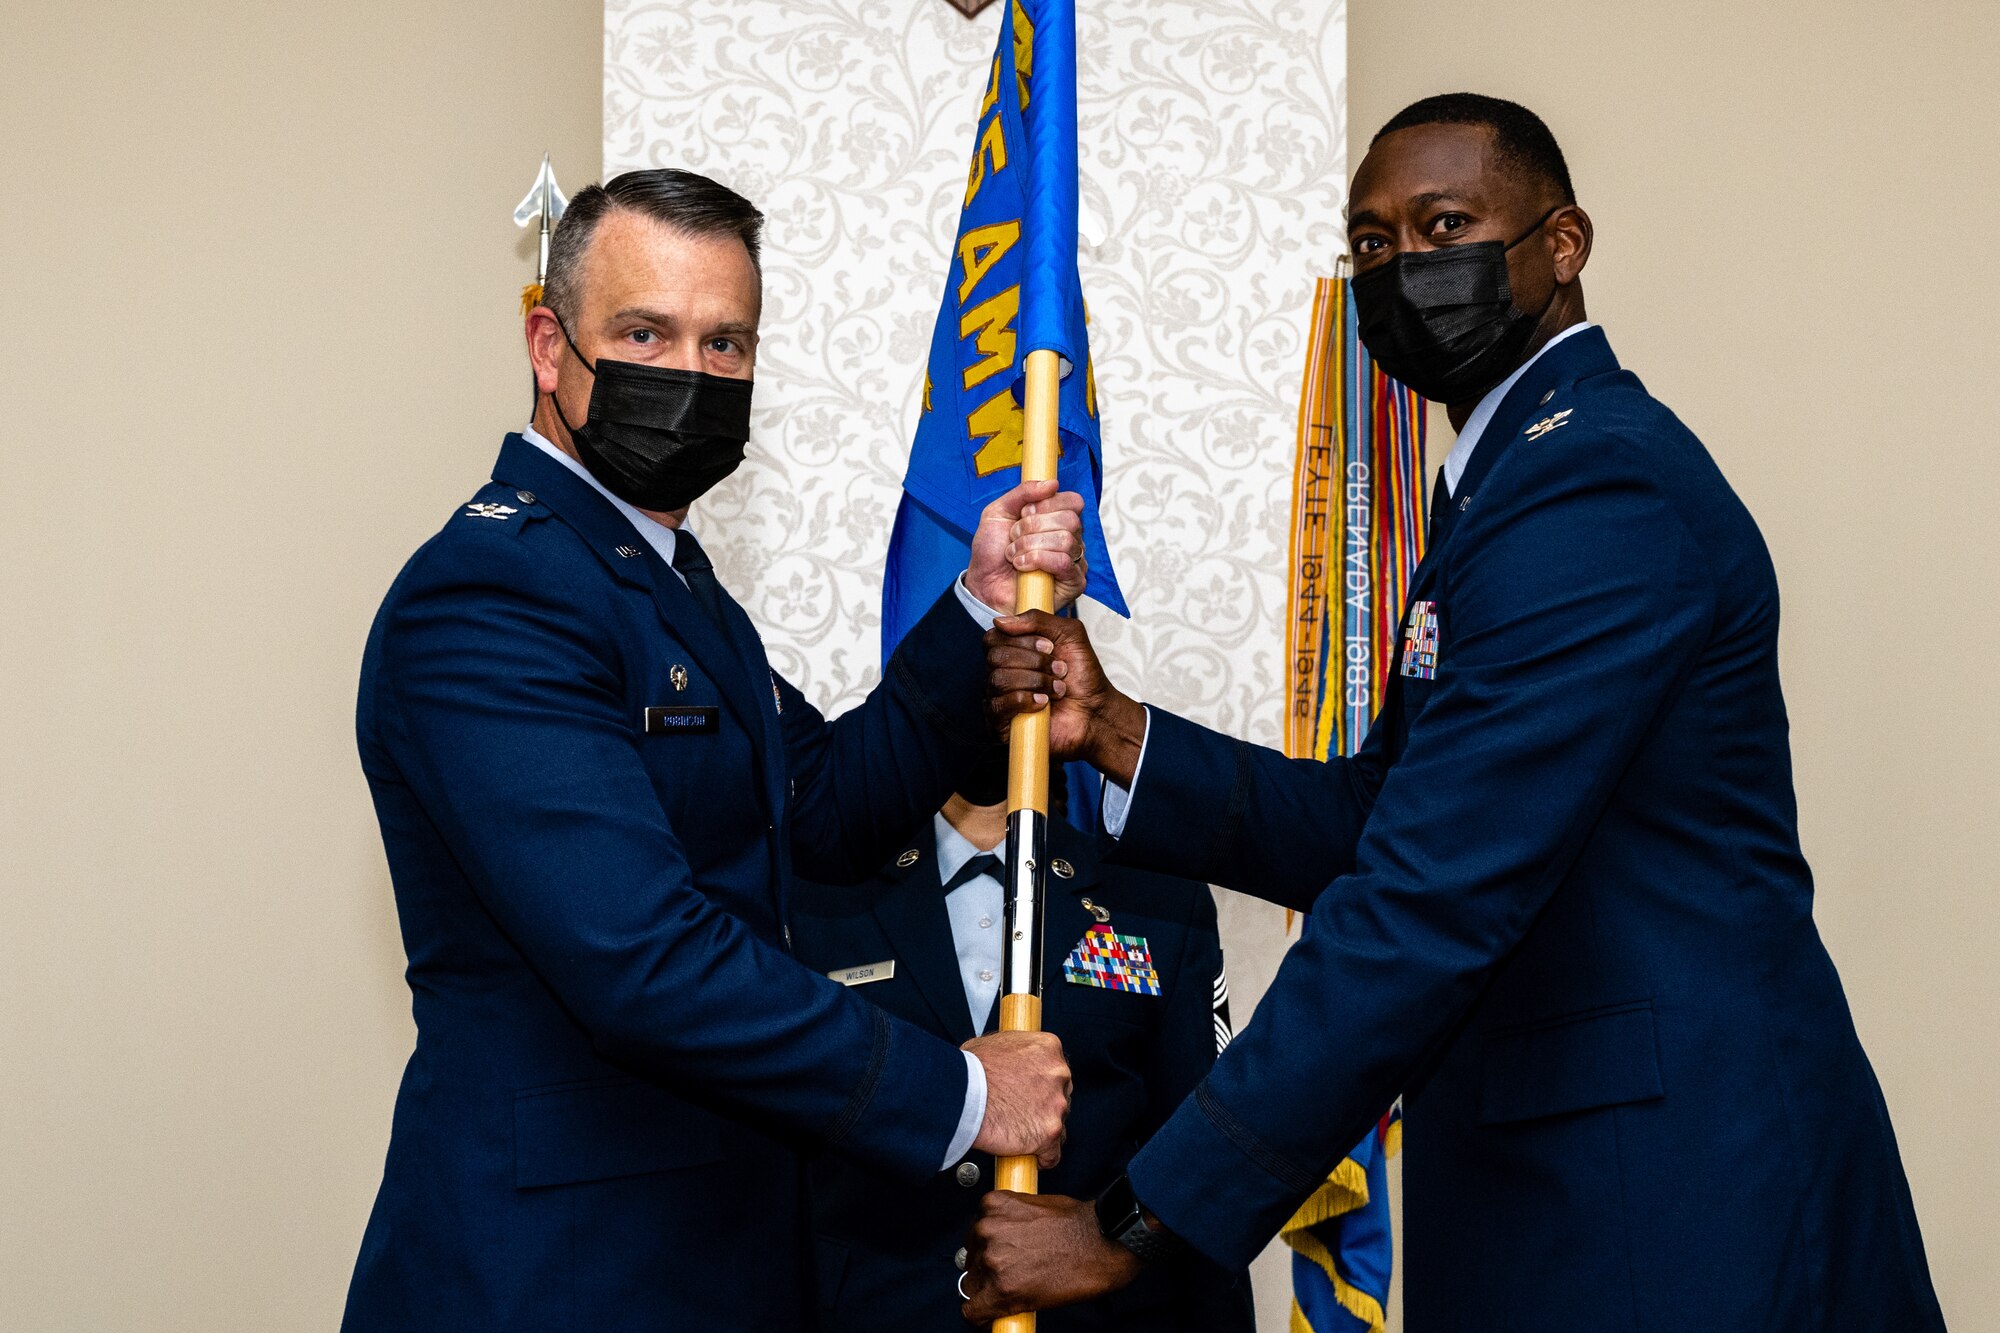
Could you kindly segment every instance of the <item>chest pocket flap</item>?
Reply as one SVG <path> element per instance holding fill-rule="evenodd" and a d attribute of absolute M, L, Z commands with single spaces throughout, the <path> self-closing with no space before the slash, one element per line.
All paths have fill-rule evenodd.
<path fill-rule="evenodd" d="M 1529 1025 L 1498 1030 L 1485 1036 L 1482 1060 L 1480 1123 L 1489 1125 L 1512 1123 L 1614 1105 L 1646 1101 L 1663 1097 L 1652 1001 L 1647 1000 L 1589 1010 Z"/>

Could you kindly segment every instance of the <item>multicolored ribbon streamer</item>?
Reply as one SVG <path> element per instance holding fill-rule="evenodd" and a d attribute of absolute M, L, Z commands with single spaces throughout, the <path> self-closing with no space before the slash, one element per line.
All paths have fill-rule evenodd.
<path fill-rule="evenodd" d="M 1291 529 L 1285 748 L 1290 756 L 1323 759 L 1357 750 L 1383 697 L 1408 583 L 1422 555 L 1425 525 L 1422 473 L 1425 443 L 1425 400 L 1379 371 L 1360 342 L 1347 279 L 1317 280 L 1299 418 Z"/>
<path fill-rule="evenodd" d="M 1324 759 L 1358 750 L 1386 693 L 1403 606 L 1424 544 L 1425 402 L 1377 369 L 1361 343 L 1345 276 L 1317 281 L 1299 416 L 1291 530 L 1285 747 L 1290 757 Z M 1386 1162 L 1400 1147 L 1400 1115 L 1392 1108 L 1280 1231 L 1294 1252 L 1291 1333 L 1384 1333 L 1394 1239 L 1387 1204 Z"/>

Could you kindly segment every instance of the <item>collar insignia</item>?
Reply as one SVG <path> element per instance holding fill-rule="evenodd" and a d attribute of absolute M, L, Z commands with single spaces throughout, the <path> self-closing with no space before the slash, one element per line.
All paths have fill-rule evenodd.
<path fill-rule="evenodd" d="M 1567 424 L 1573 409 L 1563 409 L 1528 426 L 1523 433 L 1530 439 L 1537 439 L 1551 431 Z"/>

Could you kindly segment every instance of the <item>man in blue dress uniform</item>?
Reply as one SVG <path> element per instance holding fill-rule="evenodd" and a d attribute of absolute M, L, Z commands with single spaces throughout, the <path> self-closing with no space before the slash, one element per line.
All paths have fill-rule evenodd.
<path fill-rule="evenodd" d="M 1061 1039 L 1075 1085 L 1062 1163 L 1040 1179 L 1049 1193 L 1093 1195 L 1121 1174 L 1129 1157 L 1207 1072 L 1228 1036 L 1225 981 L 1213 897 L 1206 883 L 1100 862 L 1092 840 L 1058 817 L 1050 823 L 1043 1024 Z M 802 883 L 794 899 L 797 955 L 895 1015 L 957 1044 L 996 1029 L 1004 898 L 998 854 L 1005 837 L 1005 767 L 1000 765 L 953 798 L 861 891 Z M 810 1164 L 821 1333 L 963 1331 L 953 1258 L 994 1174 L 991 1156 L 977 1153 L 946 1174 L 908 1185 L 829 1153 Z M 1042 1317 L 1038 1333 L 1250 1333 L 1254 1326 L 1247 1273 L 1192 1261 L 1094 1301 Z M 1063 809 L 1058 766 L 1050 809 Z"/>
<path fill-rule="evenodd" d="M 1410 1333 L 1468 1330 L 1940 1330 L 1942 1323 L 1888 1113 L 1811 914 L 1811 878 L 1799 846 L 1779 670 L 1777 580 L 1757 527 L 1699 441 L 1620 364 L 1585 314 L 1579 279 L 1593 238 L 1552 135 L 1518 105 L 1461 93 L 1414 104 L 1381 130 L 1354 178 L 1348 223 L 1361 336 L 1389 373 L 1448 408 L 1459 437 L 1437 480 L 1430 548 L 1414 578 L 1389 695 L 1360 754 L 1323 763 L 1292 760 L 1136 703 L 1105 683 L 1079 624 L 1042 617 L 1002 621 L 992 654 L 999 688 L 1060 693 L 1054 744 L 1107 773 L 1106 829 L 1117 859 L 1202 877 L 1309 912 L 1310 922 L 1250 1023 L 1099 1204 L 993 1194 L 975 1231 L 970 1317 L 1090 1296 L 1126 1280 L 1147 1257 L 1187 1246 L 1226 1264 L 1254 1255 L 1394 1097 L 1404 1097 L 1406 1312 Z"/>
<path fill-rule="evenodd" d="M 418 1035 L 398 1098 L 385 1172 L 349 1290 L 347 1330 L 792 1329 L 809 1317 L 800 1145 L 824 1146 L 901 1180 L 923 1181 L 977 1150 L 1057 1158 L 1069 1083 L 1056 1038 L 1004 1033 L 955 1044 L 898 1019 L 791 958 L 786 888 L 793 871 L 852 883 L 903 844 L 992 746 L 982 703 L 984 606 L 1011 600 L 1015 569 L 1046 569 L 1067 598 L 1082 588 L 1080 498 L 1023 486 L 990 507 L 975 537 L 969 575 L 914 629 L 864 704 L 830 723 L 769 667 L 757 635 L 684 523 L 688 504 L 736 467 L 744 453 L 759 309 L 758 212 L 729 190 L 691 173 L 646 170 L 579 193 L 553 237 L 546 300 L 526 321 L 538 395 L 533 428 L 505 440 L 491 481 L 410 560 L 381 607 L 363 658 L 357 733 L 394 880 Z"/>

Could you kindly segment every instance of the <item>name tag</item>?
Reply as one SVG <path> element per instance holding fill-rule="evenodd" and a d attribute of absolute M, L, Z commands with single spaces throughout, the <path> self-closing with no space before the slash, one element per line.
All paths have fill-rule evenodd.
<path fill-rule="evenodd" d="M 887 960 L 880 962 L 831 971 L 826 975 L 842 985 L 855 986 L 892 978 L 895 973 L 895 960 Z"/>
<path fill-rule="evenodd" d="M 719 709 L 714 706 L 686 706 L 682 707 L 648 707 L 644 714 L 644 730 L 647 735 L 713 733 L 719 729 Z"/>

